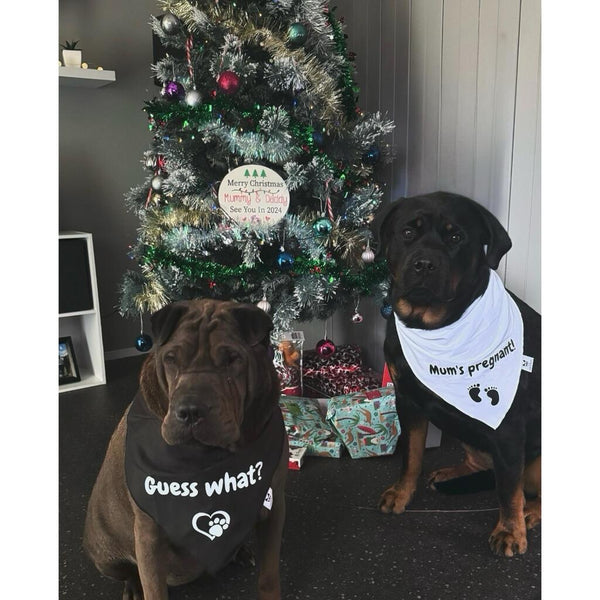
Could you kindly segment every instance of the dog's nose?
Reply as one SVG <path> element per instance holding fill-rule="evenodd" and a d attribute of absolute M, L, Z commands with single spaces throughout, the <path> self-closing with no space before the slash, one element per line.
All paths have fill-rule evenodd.
<path fill-rule="evenodd" d="M 435 271 L 436 267 L 432 261 L 425 259 L 420 259 L 413 262 L 413 270 L 417 273 L 430 272 Z"/>
<path fill-rule="evenodd" d="M 189 403 L 180 404 L 175 411 L 175 416 L 177 420 L 187 425 L 192 425 L 205 417 L 206 411 L 197 405 Z"/>

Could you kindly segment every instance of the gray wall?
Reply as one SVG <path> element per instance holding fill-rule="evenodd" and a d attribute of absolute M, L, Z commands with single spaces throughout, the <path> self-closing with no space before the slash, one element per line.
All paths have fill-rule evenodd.
<path fill-rule="evenodd" d="M 127 257 L 128 247 L 136 238 L 137 219 L 124 210 L 123 193 L 142 180 L 145 174 L 140 161 L 151 140 L 142 103 L 155 93 L 150 71 L 152 56 L 152 40 L 148 23 L 151 12 L 157 13 L 155 0 L 59 0 L 59 41 L 80 40 L 84 60 L 90 67 L 99 65 L 116 72 L 116 83 L 94 89 L 59 86 L 59 229 L 88 231 L 93 234 L 105 351 L 132 347 L 139 330 L 139 322 L 121 318 L 116 311 L 119 281 L 123 272 L 132 265 Z"/>
<path fill-rule="evenodd" d="M 361 90 L 359 104 L 364 111 L 382 110 L 397 122 L 391 141 L 398 156 L 382 173 L 386 202 L 403 195 L 445 189 L 472 196 L 495 213 L 512 234 L 513 249 L 502 271 L 510 287 L 540 311 L 540 246 L 539 125 L 540 105 L 539 66 L 540 0 L 337 0 L 337 17 L 345 17 L 348 48 L 356 53 L 357 81 Z M 60 0 L 60 40 L 80 38 L 85 60 L 116 70 L 117 83 L 94 90 L 60 88 L 60 228 L 87 230 L 94 234 L 105 351 L 114 356 L 124 349 L 131 350 L 140 325 L 114 314 L 121 274 L 128 267 L 127 246 L 135 239 L 137 220 L 123 210 L 123 193 L 142 180 L 144 173 L 140 160 L 151 141 L 142 105 L 156 93 L 149 70 L 152 54 L 149 15 L 160 13 L 153 0 L 134 0 L 125 4 L 114 0 Z M 352 308 L 341 311 L 327 323 L 300 324 L 310 349 L 326 333 L 336 343 L 360 343 L 372 368 L 382 369 L 385 322 L 374 302 L 362 300 L 359 309 L 365 320 L 360 326 L 351 323 Z"/>
<path fill-rule="evenodd" d="M 140 183 L 145 175 L 140 161 L 151 140 L 142 103 L 157 93 L 151 77 L 152 48 L 149 15 L 160 13 L 154 0 L 136 0 L 125 3 L 115 0 L 59 0 L 59 41 L 79 39 L 84 61 L 92 67 L 98 65 L 116 71 L 116 82 L 101 88 L 86 89 L 61 86 L 59 92 L 59 229 L 87 231 L 93 233 L 105 352 L 109 358 L 135 352 L 132 345 L 139 332 L 139 321 L 121 318 L 116 311 L 121 274 L 132 265 L 127 257 L 128 247 L 136 237 L 137 219 L 124 210 L 123 194 L 131 187 Z M 350 308 L 326 323 L 298 324 L 307 336 L 306 348 L 312 348 L 325 332 L 338 344 L 354 342 L 364 346 L 367 360 L 374 368 L 381 369 L 383 364 L 382 350 L 384 322 L 379 313 L 379 307 L 365 299 L 358 309 L 366 317 L 362 325 L 352 325 L 350 318 L 353 312 Z M 365 79 L 368 75 L 362 56 L 356 66 L 361 70 L 357 81 L 366 91 L 372 83 Z M 345 15 L 348 8 L 347 23 L 353 12 L 352 1 L 340 0 L 338 4 L 337 16 Z M 369 91 L 370 101 L 360 103 L 364 110 L 377 110 L 378 85 L 377 92 Z M 362 54 L 369 54 L 354 35 L 348 41 L 348 47 Z M 371 50 L 370 59 L 379 61 L 379 45 L 375 54 Z M 389 105 L 389 97 L 383 99 Z"/>

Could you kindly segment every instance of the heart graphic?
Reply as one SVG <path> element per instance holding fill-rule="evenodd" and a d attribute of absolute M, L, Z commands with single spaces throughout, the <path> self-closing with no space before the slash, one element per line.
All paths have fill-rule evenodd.
<path fill-rule="evenodd" d="M 195 514 L 192 519 L 192 526 L 197 532 L 207 537 L 212 541 L 217 538 L 221 537 L 229 527 L 231 520 L 230 516 L 226 511 L 218 510 L 211 514 L 200 512 Z M 202 517 L 208 519 L 208 526 L 207 530 L 200 528 L 198 522 Z"/>

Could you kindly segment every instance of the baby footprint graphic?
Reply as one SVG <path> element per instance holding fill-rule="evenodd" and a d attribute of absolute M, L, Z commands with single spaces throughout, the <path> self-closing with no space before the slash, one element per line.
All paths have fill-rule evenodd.
<path fill-rule="evenodd" d="M 468 388 L 469 395 L 473 401 L 477 402 L 481 402 L 482 398 L 480 396 L 480 384 L 476 384 L 468 387 L 470 388 Z"/>
<path fill-rule="evenodd" d="M 499 394 L 496 388 L 491 386 L 484 389 L 487 395 L 490 399 L 491 401 L 491 405 L 494 406 L 498 404 L 499 400 Z"/>

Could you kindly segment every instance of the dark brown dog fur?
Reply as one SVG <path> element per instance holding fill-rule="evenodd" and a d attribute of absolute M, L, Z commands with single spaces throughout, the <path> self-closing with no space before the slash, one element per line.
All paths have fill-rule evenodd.
<path fill-rule="evenodd" d="M 140 388 L 148 407 L 162 422 L 162 436 L 168 444 L 191 443 L 243 452 L 244 446 L 259 436 L 278 401 L 279 385 L 268 347 L 272 324 L 269 316 L 255 306 L 211 300 L 195 300 L 173 303 L 151 316 L 156 346 L 143 365 L 140 377 Z M 105 575 L 125 582 L 123 600 L 167 600 L 167 586 L 186 583 L 203 574 L 204 568 L 194 556 L 174 548 L 154 520 L 137 507 L 127 488 L 124 463 L 128 408 L 113 434 L 89 502 L 84 533 L 84 547 L 99 570 Z M 263 600 L 278 600 L 280 596 L 279 561 L 281 539 L 285 516 L 284 489 L 288 458 L 287 437 L 283 435 L 285 443 L 271 484 L 274 499 L 272 509 L 261 508 L 257 528 L 259 573 L 258 578 L 258 599 Z M 183 427 L 173 415 L 183 400 L 203 389 L 208 392 L 197 400 L 207 410 L 207 417 L 194 427 Z"/>

